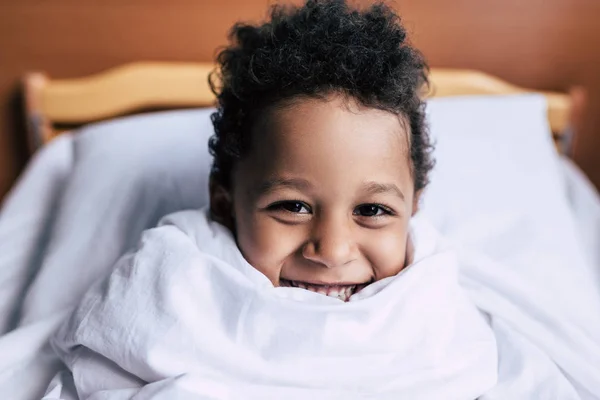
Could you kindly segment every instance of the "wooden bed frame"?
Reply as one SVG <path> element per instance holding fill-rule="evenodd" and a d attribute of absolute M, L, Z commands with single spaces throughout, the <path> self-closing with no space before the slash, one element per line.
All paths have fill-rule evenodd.
<path fill-rule="evenodd" d="M 208 85 L 208 77 L 215 65 L 207 63 L 168 63 L 146 62 L 127 64 L 96 75 L 80 78 L 54 80 L 40 72 L 26 74 L 24 78 L 25 115 L 30 149 L 34 151 L 66 130 L 84 124 L 150 109 L 166 109 L 213 106 L 215 98 Z M 429 95 L 435 97 L 470 95 L 502 95 L 535 92 L 509 83 L 481 72 L 470 70 L 434 69 L 430 73 L 431 89 Z M 555 92 L 541 92 L 547 99 L 549 124 L 560 152 L 569 155 L 572 139 L 569 127 L 571 100 L 568 94 Z"/>

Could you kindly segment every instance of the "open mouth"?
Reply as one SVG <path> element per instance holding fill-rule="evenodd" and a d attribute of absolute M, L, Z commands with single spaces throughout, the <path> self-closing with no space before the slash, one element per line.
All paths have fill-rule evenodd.
<path fill-rule="evenodd" d="M 352 295 L 358 292 L 371 283 L 371 281 L 360 284 L 330 284 L 320 283 L 318 284 L 280 278 L 280 287 L 294 287 L 303 289 L 322 294 L 327 296 L 336 298 L 346 302 L 349 300 Z"/>

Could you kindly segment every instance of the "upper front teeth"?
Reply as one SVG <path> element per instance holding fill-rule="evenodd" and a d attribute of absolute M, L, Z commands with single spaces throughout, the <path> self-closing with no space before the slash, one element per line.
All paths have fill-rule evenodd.
<path fill-rule="evenodd" d="M 313 285 L 312 285 L 294 281 L 289 281 L 291 286 L 300 288 L 325 295 L 331 297 L 337 298 L 343 301 L 347 301 L 354 292 L 356 288 L 356 285 L 340 286 Z"/>

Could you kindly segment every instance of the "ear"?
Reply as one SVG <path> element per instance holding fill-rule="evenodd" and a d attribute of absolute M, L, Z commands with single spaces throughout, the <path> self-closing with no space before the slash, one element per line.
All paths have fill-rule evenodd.
<path fill-rule="evenodd" d="M 421 190 L 416 191 L 413 198 L 412 211 L 412 215 L 410 216 L 414 216 L 419 210 L 419 204 L 422 192 L 422 188 Z"/>
<path fill-rule="evenodd" d="M 223 185 L 219 183 L 215 177 L 211 175 L 209 184 L 210 206 L 210 213 L 212 219 L 228 228 L 233 232 L 235 227 L 234 220 L 234 211 L 232 197 L 230 191 L 226 189 Z"/>

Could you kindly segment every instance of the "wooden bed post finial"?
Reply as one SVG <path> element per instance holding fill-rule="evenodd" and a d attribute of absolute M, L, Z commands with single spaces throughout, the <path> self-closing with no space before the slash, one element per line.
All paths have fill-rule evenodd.
<path fill-rule="evenodd" d="M 49 141 L 53 136 L 53 131 L 51 123 L 45 115 L 42 106 L 42 97 L 44 89 L 47 85 L 48 79 L 43 73 L 27 73 L 23 79 L 24 93 L 24 106 L 28 146 L 31 153 L 35 152 L 39 148 Z"/>

